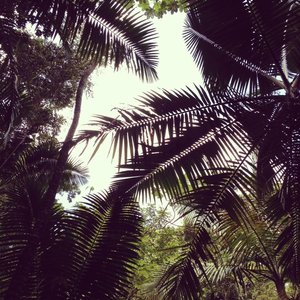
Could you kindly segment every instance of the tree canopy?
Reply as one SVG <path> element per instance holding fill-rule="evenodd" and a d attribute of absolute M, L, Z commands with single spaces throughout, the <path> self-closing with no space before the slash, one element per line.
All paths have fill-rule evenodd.
<path fill-rule="evenodd" d="M 276 286 L 279 299 L 288 299 L 284 285 L 287 280 L 299 286 L 299 223 L 299 159 L 298 108 L 299 20 L 300 7 L 298 1 L 237 1 L 223 2 L 211 0 L 192 2 L 189 8 L 184 31 L 186 44 L 203 75 L 205 86 L 191 89 L 148 93 L 141 100 L 141 105 L 132 110 L 121 111 L 117 120 L 99 116 L 95 123 L 100 129 L 84 133 L 87 138 L 95 137 L 99 147 L 105 137 L 111 135 L 113 154 L 119 157 L 120 169 L 115 182 L 128 182 L 128 191 L 145 198 L 158 194 L 179 207 L 181 216 L 192 215 L 195 234 L 176 263 L 170 266 L 158 287 L 165 299 L 198 299 L 203 287 L 200 277 L 207 278 L 205 267 L 210 260 L 215 261 L 216 251 L 210 228 L 223 222 L 225 214 L 239 226 L 249 229 L 253 220 L 247 213 L 247 207 L 258 201 L 266 208 L 258 217 L 267 220 L 266 226 L 269 230 L 283 226 L 273 244 L 275 251 L 267 254 L 272 257 L 280 255 L 275 267 L 284 270 L 284 277 L 276 276 Z M 241 255 L 241 247 L 236 255 Z"/>
<path fill-rule="evenodd" d="M 59 1 L 5 1 L 0 11 L 0 40 L 1 52 L 0 93 L 1 147 L 2 161 L 0 177 L 0 247 L 2 254 L 0 260 L 0 294 L 3 299 L 123 299 L 129 298 L 137 266 L 153 254 L 153 249 L 138 262 L 139 250 L 147 250 L 140 242 L 148 238 L 142 228 L 143 220 L 138 201 L 162 198 L 176 209 L 178 216 L 186 220 L 178 244 L 172 239 L 168 242 L 176 251 L 168 262 L 155 252 L 154 259 L 167 265 L 152 288 L 152 296 L 164 299 L 185 299 L 249 297 L 249 284 L 272 282 L 279 300 L 299 299 L 300 269 L 300 169 L 299 59 L 300 1 L 251 0 L 237 1 L 198 0 L 186 2 L 187 14 L 183 38 L 204 79 L 205 85 L 179 90 L 146 93 L 141 97 L 140 105 L 121 112 L 117 119 L 98 115 L 93 123 L 94 127 L 75 136 L 80 113 L 83 92 L 94 68 L 111 64 L 116 70 L 123 62 L 142 79 L 155 80 L 157 60 L 154 39 L 155 33 L 150 21 L 137 14 L 131 1 Z M 82 167 L 70 159 L 70 150 L 77 142 L 95 140 L 95 155 L 105 139 L 111 137 L 112 154 L 118 160 L 118 170 L 108 190 L 98 194 L 90 194 L 77 208 L 67 211 L 56 202 L 57 192 L 84 182 L 87 174 Z M 31 128 L 36 118 L 27 116 L 25 108 L 33 101 L 49 112 L 57 105 L 68 105 L 74 96 L 74 116 L 64 142 L 60 145 L 52 139 L 36 141 L 26 130 L 20 133 L 20 126 Z M 47 52 L 37 58 L 44 71 L 35 71 L 34 64 L 28 73 L 21 73 L 22 54 L 19 50 L 24 38 L 28 40 L 28 54 L 33 49 L 42 54 L 45 45 L 29 38 L 23 31 L 28 22 L 42 39 L 59 37 L 62 47 L 51 46 L 50 51 L 59 62 L 60 48 L 64 51 L 66 65 L 59 63 L 49 64 Z M 69 55 L 83 64 L 78 75 L 71 67 L 60 89 L 61 97 L 38 87 L 46 78 L 50 87 L 57 84 L 57 78 L 52 76 L 68 69 Z M 168 10 L 175 11 L 182 2 L 166 1 L 155 2 L 152 9 L 149 1 L 139 1 L 142 8 L 160 16 Z M 166 231 L 154 238 L 163 248 L 161 237 Z M 174 234 L 174 227 L 166 229 L 168 235 Z M 34 90 L 30 84 L 34 79 L 37 84 Z"/>
<path fill-rule="evenodd" d="M 172 14 L 180 11 L 181 12 L 185 11 L 187 9 L 188 5 L 186 0 L 160 0 L 162 1 L 156 0 L 133 0 L 131 1 L 137 3 L 139 8 L 141 8 L 141 10 L 145 12 L 146 16 L 150 17 L 151 18 L 156 17 L 160 18 L 164 16 L 165 14 L 170 13 Z"/>

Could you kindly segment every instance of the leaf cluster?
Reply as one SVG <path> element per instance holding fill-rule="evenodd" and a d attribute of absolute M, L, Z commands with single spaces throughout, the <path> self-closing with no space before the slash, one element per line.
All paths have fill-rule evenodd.
<path fill-rule="evenodd" d="M 154 18 L 152 17 L 162 18 L 165 14 L 170 13 L 172 14 L 178 12 L 178 11 L 182 12 L 187 10 L 187 1 L 185 0 L 160 0 L 162 1 L 154 0 L 136 0 L 134 1 L 130 1 L 137 3 L 139 8 L 145 13 L 147 17 Z"/>

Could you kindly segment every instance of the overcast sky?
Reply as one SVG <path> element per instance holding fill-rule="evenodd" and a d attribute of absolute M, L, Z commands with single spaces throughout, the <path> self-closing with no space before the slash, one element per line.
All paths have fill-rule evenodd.
<path fill-rule="evenodd" d="M 111 68 L 101 69 L 94 74 L 93 79 L 93 97 L 88 97 L 84 100 L 83 104 L 79 130 L 84 128 L 84 124 L 86 124 L 92 119 L 95 114 L 108 115 L 114 107 L 124 106 L 124 104 L 129 104 L 136 103 L 136 99 L 145 92 L 162 88 L 171 90 L 174 89 L 180 89 L 200 82 L 201 79 L 200 74 L 187 50 L 182 35 L 185 15 L 183 12 L 171 15 L 167 15 L 160 19 L 153 19 L 158 32 L 159 65 L 157 70 L 159 79 L 153 83 L 143 83 L 136 75 L 129 73 L 125 68 L 115 73 Z M 88 186 L 93 186 L 97 191 L 107 187 L 114 172 L 110 159 L 107 155 L 108 147 L 105 148 L 101 148 L 93 160 L 88 165 L 90 172 L 90 178 Z M 80 159 L 86 162 L 91 154 L 90 148 Z M 77 156 L 80 150 L 74 151 L 73 156 Z"/>

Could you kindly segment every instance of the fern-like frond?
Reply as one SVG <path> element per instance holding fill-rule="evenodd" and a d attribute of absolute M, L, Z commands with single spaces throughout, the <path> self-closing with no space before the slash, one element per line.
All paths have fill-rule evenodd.
<path fill-rule="evenodd" d="M 59 34 L 62 39 L 70 42 L 79 37 L 79 47 L 78 52 L 83 58 L 95 60 L 101 65 L 106 65 L 111 62 L 117 69 L 124 61 L 131 70 L 137 74 L 143 79 L 151 81 L 157 77 L 155 69 L 157 62 L 157 53 L 155 47 L 154 39 L 156 35 L 151 23 L 143 18 L 135 9 L 128 7 L 128 1 L 113 1 L 109 0 L 101 1 L 92 1 L 81 0 L 76 2 L 68 0 L 42 1 L 35 1 L 28 10 L 28 15 L 37 26 L 46 27 L 48 34 L 54 36 Z"/>
<path fill-rule="evenodd" d="M 48 277 L 44 294 L 45 299 L 50 299 L 54 296 L 63 299 L 85 298 L 90 299 L 119 299 L 126 296 L 138 254 L 138 243 L 141 232 L 141 218 L 137 203 L 129 196 L 120 196 L 116 190 L 101 194 L 88 196 L 87 202 L 81 204 L 77 207 L 67 212 L 53 233 L 57 236 L 57 240 L 47 251 L 44 262 Z M 59 264 L 55 263 L 58 259 Z"/>
<path fill-rule="evenodd" d="M 197 64 L 200 68 L 206 81 L 213 85 L 217 84 L 225 89 L 228 84 L 243 92 L 254 94 L 261 93 L 280 88 L 289 89 L 289 71 L 294 72 L 299 69 L 299 53 L 295 49 L 299 43 L 296 32 L 299 32 L 298 16 L 300 7 L 297 1 L 256 1 L 233 1 L 221 3 L 213 0 L 197 1 L 191 6 L 188 15 L 185 32 L 185 38 L 188 46 Z M 282 77 L 280 83 L 278 80 L 278 76 Z M 221 62 L 222 66 L 217 62 Z"/>

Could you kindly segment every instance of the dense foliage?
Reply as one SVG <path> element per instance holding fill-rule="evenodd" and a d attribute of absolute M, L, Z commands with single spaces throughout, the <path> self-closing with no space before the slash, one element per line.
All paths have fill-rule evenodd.
<path fill-rule="evenodd" d="M 154 39 L 155 34 L 151 24 L 121 1 L 22 1 L 1 1 L 0 14 L 0 169 L 0 299 L 119 299 L 126 297 L 138 256 L 138 244 L 141 234 L 141 218 L 138 206 L 131 195 L 125 195 L 124 187 L 120 185 L 100 194 L 91 195 L 77 207 L 67 211 L 57 203 L 57 193 L 64 191 L 74 192 L 78 186 L 87 181 L 87 170 L 70 157 L 70 150 L 76 143 L 74 138 L 80 114 L 83 92 L 88 86 L 90 75 L 97 66 L 111 65 L 117 69 L 123 62 L 135 73 L 145 80 L 155 79 L 156 53 Z M 58 114 L 59 109 L 74 105 L 74 114 L 64 143 L 58 143 L 56 139 L 62 120 Z M 38 35 L 39 39 L 27 33 L 26 28 Z"/>
<path fill-rule="evenodd" d="M 95 122 L 98 128 L 83 135 L 87 138 L 96 138 L 99 147 L 105 137 L 112 136 L 113 153 L 118 156 L 121 170 L 116 177 L 117 181 L 128 182 L 128 190 L 144 198 L 159 195 L 180 208 L 179 214 L 193 218 L 194 236 L 182 250 L 180 257 L 168 269 L 157 286 L 164 299 L 198 299 L 209 280 L 207 266 L 212 262 L 220 266 L 219 254 L 211 228 L 223 226 L 222 230 L 227 230 L 234 224 L 230 237 L 230 270 L 236 282 L 262 276 L 275 283 L 279 299 L 290 299 L 285 287 L 288 282 L 295 286 L 296 294 L 299 289 L 300 275 L 300 197 L 299 182 L 300 178 L 299 117 L 299 39 L 300 25 L 299 18 L 300 8 L 299 1 L 255 1 L 234 1 L 200 0 L 192 3 L 188 12 L 184 32 L 186 44 L 203 75 L 205 86 L 182 90 L 149 93 L 141 99 L 140 106 L 121 112 L 117 120 L 99 116 Z M 254 215 L 250 208 L 257 209 L 255 203 L 259 203 L 258 215 Z M 211 271 L 218 275 L 218 268 Z M 263 228 L 255 228 L 261 223 Z"/>
<path fill-rule="evenodd" d="M 144 219 L 142 236 L 139 248 L 140 253 L 140 257 L 138 261 L 138 266 L 134 277 L 134 281 L 131 293 L 133 299 L 142 299 L 146 297 L 146 295 L 155 294 L 154 284 L 164 269 L 166 267 L 170 264 L 174 263 L 180 254 L 181 248 L 184 244 L 184 234 L 182 226 L 172 223 L 172 217 L 169 211 L 165 208 L 156 208 L 155 205 L 150 205 L 142 209 L 143 220 Z"/>
<path fill-rule="evenodd" d="M 123 62 L 144 80 L 156 79 L 156 52 L 153 40 L 155 33 L 150 23 L 135 12 L 131 1 L 60 1 L 14 1 L 4 1 L 0 9 L 0 136 L 1 140 L 0 199 L 0 298 L 5 299 L 123 299 L 135 296 L 169 299 L 248 299 L 261 297 L 255 285 L 272 286 L 280 300 L 298 299 L 300 287 L 300 120 L 299 106 L 300 92 L 299 1 L 281 0 L 233 0 L 229 1 L 207 0 L 186 2 L 188 11 L 184 32 L 186 44 L 202 74 L 206 85 L 172 91 L 150 92 L 142 97 L 140 106 L 121 111 L 118 119 L 99 115 L 93 123 L 95 129 L 84 131 L 78 138 L 74 138 L 79 118 L 83 92 L 87 85 L 89 76 L 97 66 L 110 64 L 117 69 Z M 56 196 L 59 191 L 71 189 L 86 180 L 86 170 L 70 159 L 70 149 L 81 140 L 96 139 L 95 155 L 104 140 L 112 136 L 112 154 L 118 157 L 119 170 L 107 191 L 96 195 L 91 194 L 80 205 L 69 211 L 57 204 Z M 143 233 L 142 217 L 137 200 L 160 197 L 176 208 L 178 216 L 184 219 L 183 233 L 176 236 L 179 230 L 162 225 L 151 210 Z M 64 142 L 60 144 L 49 136 L 37 139 L 41 131 L 56 133 L 58 128 L 52 126 L 53 111 L 74 102 L 73 120 Z M 159 16 L 172 9 L 183 2 L 157 1 L 152 8 L 149 1 L 139 1 L 143 8 Z M 30 38 L 24 31 L 28 23 L 42 39 L 60 38 L 62 47 Z M 149 268 L 159 271 L 148 295 L 144 294 L 143 286 L 152 284 Z M 172 251 L 165 257 L 158 252 L 168 249 Z M 80 69 L 74 69 L 74 60 L 80 62 Z M 23 59 L 22 52 L 28 53 L 28 61 Z M 166 264 L 160 272 L 157 264 Z M 59 85 L 59 95 L 52 89 Z M 61 86 L 56 78 L 62 75 Z"/>

